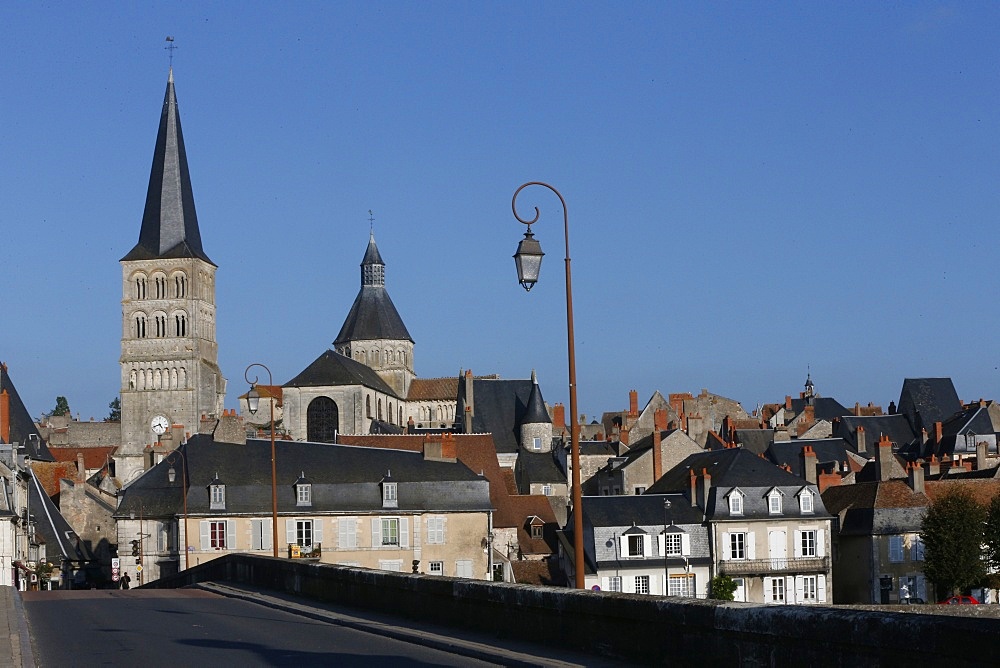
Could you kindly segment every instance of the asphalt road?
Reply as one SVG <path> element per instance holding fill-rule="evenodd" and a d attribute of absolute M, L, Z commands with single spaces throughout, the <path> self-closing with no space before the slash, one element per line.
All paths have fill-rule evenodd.
<path fill-rule="evenodd" d="M 36 661 L 39 666 L 176 666 L 197 665 L 220 666 L 309 666 L 322 665 L 351 666 L 478 666 L 492 665 L 453 654 L 339 626 L 199 590 L 104 590 L 25 592 L 23 598 Z"/>

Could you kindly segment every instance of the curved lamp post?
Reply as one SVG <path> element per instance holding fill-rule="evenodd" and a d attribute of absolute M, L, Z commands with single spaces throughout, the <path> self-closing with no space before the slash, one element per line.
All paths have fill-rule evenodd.
<path fill-rule="evenodd" d="M 571 428 L 572 488 L 571 494 L 574 517 L 574 557 L 575 587 L 581 589 L 585 588 L 585 569 L 583 539 L 582 496 L 580 473 L 579 425 L 577 419 L 577 406 L 573 310 L 572 303 L 571 262 L 569 248 L 568 214 L 565 201 L 557 189 L 545 182 L 533 181 L 519 186 L 512 196 L 512 213 L 519 222 L 528 226 L 514 257 L 520 283 L 528 292 L 538 280 L 543 253 L 539 242 L 532 237 L 531 226 L 539 219 L 540 213 L 538 207 L 534 207 L 535 216 L 528 221 L 517 214 L 516 203 L 517 196 L 524 188 L 535 185 L 547 188 L 558 197 L 562 205 L 564 217 L 566 297 L 568 351 L 568 364 Z"/>
<path fill-rule="evenodd" d="M 275 436 L 274 411 L 274 400 L 272 395 L 269 399 L 270 413 L 271 474 L 272 498 L 272 540 L 273 556 L 278 558 L 278 527 L 276 471 Z M 258 380 L 257 376 L 251 381 L 249 377 L 250 370 L 254 367 L 260 367 L 268 373 L 268 386 L 274 385 L 270 370 L 265 365 L 258 363 L 252 363 L 245 369 L 245 379 L 251 386 L 247 396 L 248 408 L 251 415 L 255 415 L 259 406 L 260 395 L 256 388 Z"/>
<path fill-rule="evenodd" d="M 188 490 L 186 472 L 187 467 L 186 454 L 177 448 L 163 458 L 171 465 L 167 471 L 168 481 L 172 484 L 176 479 L 176 472 L 174 468 L 172 459 L 174 455 L 179 455 L 181 459 L 182 489 L 183 509 L 184 557 L 184 569 L 187 570 L 189 566 L 188 548 L 189 542 L 188 525 L 187 494 Z"/>

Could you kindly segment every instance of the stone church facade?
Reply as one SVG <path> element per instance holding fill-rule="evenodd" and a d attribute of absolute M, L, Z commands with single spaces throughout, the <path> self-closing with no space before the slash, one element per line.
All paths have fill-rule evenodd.
<path fill-rule="evenodd" d="M 121 445 L 116 456 L 116 477 L 127 485 L 151 465 L 148 446 L 198 431 L 201 415 L 218 416 L 222 411 L 227 383 L 219 368 L 216 335 L 215 274 L 217 268 L 202 248 L 171 69 L 167 83 L 138 243 L 122 259 L 121 412 Z"/>

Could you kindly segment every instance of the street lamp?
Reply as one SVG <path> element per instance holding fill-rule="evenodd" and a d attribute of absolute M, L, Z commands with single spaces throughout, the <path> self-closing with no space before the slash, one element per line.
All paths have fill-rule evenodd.
<path fill-rule="evenodd" d="M 276 469 L 274 406 L 273 395 L 269 398 L 270 410 L 270 429 L 271 463 L 272 505 L 272 538 L 273 556 L 278 558 L 278 527 Z M 268 373 L 268 386 L 273 386 L 273 380 L 270 370 L 265 365 L 258 363 L 252 363 L 245 369 L 245 379 L 251 386 L 247 396 L 248 408 L 251 415 L 255 415 L 259 406 L 260 395 L 256 388 L 258 380 L 257 376 L 251 381 L 249 377 L 249 371 L 254 367 L 260 367 Z"/>
<path fill-rule="evenodd" d="M 184 558 L 184 569 L 187 570 L 189 566 L 188 558 L 188 524 L 187 497 L 188 489 L 186 473 L 187 464 L 185 452 L 175 448 L 164 459 L 171 464 L 167 472 L 169 482 L 174 483 L 176 479 L 176 472 L 173 466 L 172 458 L 175 454 L 181 456 L 182 491 L 183 507 Z"/>
<path fill-rule="evenodd" d="M 569 249 L 568 214 L 565 201 L 559 191 L 547 183 L 535 181 L 526 183 L 517 188 L 512 197 L 512 212 L 517 221 L 528 226 L 514 257 L 520 283 L 528 292 L 538 280 L 543 253 L 539 242 L 532 237 L 531 226 L 538 220 L 540 213 L 538 207 L 534 207 L 535 215 L 531 220 L 522 219 L 517 213 L 516 200 L 519 193 L 526 187 L 536 185 L 547 188 L 558 197 L 562 205 L 564 217 L 566 297 L 570 411 L 571 417 L 572 504 L 574 513 L 574 535 L 575 587 L 581 589 L 585 588 L 585 569 L 583 539 L 582 496 L 580 473 L 579 425 L 577 418 L 577 405 L 574 330 L 572 303 L 571 262 Z"/>

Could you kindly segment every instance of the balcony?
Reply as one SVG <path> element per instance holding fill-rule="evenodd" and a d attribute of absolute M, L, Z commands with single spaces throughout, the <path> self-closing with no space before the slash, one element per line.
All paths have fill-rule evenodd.
<path fill-rule="evenodd" d="M 302 546 L 292 543 L 288 545 L 288 551 L 289 559 L 296 559 L 319 560 L 321 557 L 321 544 L 317 543 L 310 546 Z"/>
<path fill-rule="evenodd" d="M 766 575 L 780 573 L 828 572 L 830 568 L 830 557 L 810 557 L 808 558 L 787 558 L 769 559 L 735 560 L 719 561 L 719 573 L 731 576 L 738 575 Z"/>

